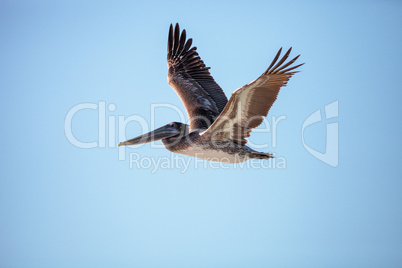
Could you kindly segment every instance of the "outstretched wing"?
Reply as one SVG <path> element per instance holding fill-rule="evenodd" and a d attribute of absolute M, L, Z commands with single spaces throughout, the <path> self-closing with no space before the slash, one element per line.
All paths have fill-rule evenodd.
<path fill-rule="evenodd" d="M 179 25 L 176 23 L 175 30 L 171 24 L 170 26 L 168 42 L 167 56 L 168 68 L 168 81 L 171 86 L 179 96 L 183 103 L 187 112 L 190 122 L 190 129 L 207 129 L 219 115 L 225 106 L 228 100 L 223 91 L 215 81 L 209 72 L 210 67 L 206 67 L 196 51 L 196 47 L 191 48 L 192 40 L 191 38 L 186 41 L 186 31 L 184 30 L 180 33 Z"/>
<path fill-rule="evenodd" d="M 286 63 L 284 63 L 291 52 L 291 48 L 287 51 L 283 57 L 277 62 L 280 56 L 282 47 L 268 68 L 259 78 L 240 88 L 233 92 L 229 101 L 220 115 L 208 129 L 200 134 L 209 137 L 214 140 L 232 140 L 238 144 L 245 145 L 252 129 L 260 125 L 263 121 L 263 116 L 267 116 L 269 110 L 275 101 L 281 87 L 286 85 L 291 76 L 298 71 L 292 71 L 305 63 L 296 66 L 288 67 L 295 62 L 300 55 Z"/>

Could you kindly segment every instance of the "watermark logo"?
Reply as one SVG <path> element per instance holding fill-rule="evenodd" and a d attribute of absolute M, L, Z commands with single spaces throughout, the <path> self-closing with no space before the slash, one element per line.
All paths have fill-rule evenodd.
<path fill-rule="evenodd" d="M 302 136 L 302 143 L 305 149 L 312 155 L 316 158 L 325 163 L 333 167 L 337 167 L 339 162 L 339 153 L 338 155 L 339 147 L 339 135 L 338 122 L 328 123 L 326 125 L 326 141 L 325 152 L 322 153 L 306 144 L 305 139 L 304 132 L 307 127 L 319 122 L 323 121 L 321 114 L 321 110 L 319 109 L 312 114 L 303 122 L 301 134 Z M 325 119 L 327 120 L 338 117 L 338 101 L 335 101 L 325 106 Z"/>
<path fill-rule="evenodd" d="M 114 103 L 107 104 L 104 100 L 97 103 L 81 103 L 74 106 L 68 111 L 65 118 L 64 127 L 65 136 L 70 143 L 78 148 L 88 149 L 95 148 L 116 148 L 117 143 L 123 141 L 127 140 L 126 134 L 126 130 L 129 125 L 134 124 L 140 133 L 146 133 L 157 128 L 155 120 L 162 113 L 167 109 L 177 114 L 180 122 L 186 122 L 187 117 L 183 110 L 171 104 L 160 103 L 150 105 L 150 121 L 139 115 L 135 115 L 125 116 L 116 114 L 117 107 Z M 137 153 L 130 152 L 130 149 L 139 148 L 145 144 L 123 146 L 117 147 L 118 160 L 125 161 L 129 163 L 130 168 L 143 169 L 151 169 L 154 173 L 157 169 L 174 168 L 187 171 L 189 164 L 203 166 L 199 163 L 209 163 L 211 167 L 224 168 L 231 164 L 216 164 L 217 162 L 208 161 L 204 160 L 176 154 L 172 154 L 169 158 L 162 158 L 155 155 L 153 157 L 143 156 Z M 333 167 L 338 166 L 338 149 L 339 144 L 338 139 L 338 122 L 331 122 L 326 125 L 326 143 L 325 152 L 321 152 L 307 144 L 305 140 L 305 129 L 314 124 L 327 120 L 338 117 L 338 101 L 335 101 L 325 106 L 324 118 L 320 110 L 315 111 L 304 121 L 301 131 L 301 136 L 302 144 L 309 153 L 319 160 Z M 253 129 L 253 133 L 264 133 L 269 134 L 270 140 L 265 140 L 257 142 L 252 139 L 248 141 L 247 145 L 254 149 L 262 151 L 269 151 L 278 146 L 277 132 L 279 127 L 283 125 L 287 118 L 285 114 L 278 117 L 274 116 L 265 119 L 258 128 Z M 74 118 L 79 117 L 81 112 L 85 110 L 93 111 L 96 115 L 93 119 L 97 121 L 98 127 L 98 132 L 93 140 L 89 142 L 82 141 L 73 134 Z M 254 168 L 281 169 L 286 168 L 286 159 L 275 155 L 275 158 L 267 161 L 258 159 L 251 159 L 243 163 L 237 163 L 235 167 L 244 168 Z M 163 145 L 159 142 L 151 142 L 150 144 L 152 149 L 165 149 Z M 237 122 L 228 122 L 229 127 Z"/>
<path fill-rule="evenodd" d="M 250 159 L 247 161 L 236 163 L 229 163 L 225 162 L 225 159 L 220 159 L 224 162 L 212 161 L 208 161 L 195 157 L 184 157 L 180 154 L 170 153 L 169 156 L 144 155 L 134 152 L 130 152 L 128 161 L 130 169 L 143 170 L 149 170 L 154 173 L 164 169 L 174 169 L 178 170 L 183 174 L 191 167 L 196 170 L 199 169 L 255 169 L 286 169 L 287 165 L 285 157 L 274 155 L 274 158 L 264 161 L 260 159 Z"/>

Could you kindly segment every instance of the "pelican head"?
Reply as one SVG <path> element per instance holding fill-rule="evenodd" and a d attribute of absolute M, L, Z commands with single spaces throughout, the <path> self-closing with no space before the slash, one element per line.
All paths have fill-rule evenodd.
<path fill-rule="evenodd" d="M 136 145 L 150 142 L 155 141 L 162 139 L 173 138 L 180 137 L 188 134 L 188 126 L 185 124 L 177 122 L 172 122 L 155 130 L 129 140 L 122 142 L 119 143 L 118 146 Z"/>

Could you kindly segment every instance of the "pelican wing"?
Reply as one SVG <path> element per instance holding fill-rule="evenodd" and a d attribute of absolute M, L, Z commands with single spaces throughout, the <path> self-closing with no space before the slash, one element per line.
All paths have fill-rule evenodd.
<path fill-rule="evenodd" d="M 259 78 L 240 88 L 233 92 L 228 102 L 219 116 L 208 129 L 200 134 L 208 136 L 213 140 L 232 140 L 238 144 L 245 145 L 252 129 L 260 125 L 263 121 L 263 117 L 267 115 L 269 110 L 275 101 L 281 87 L 286 85 L 291 76 L 296 73 L 295 69 L 303 64 L 291 67 L 300 55 L 286 63 L 285 62 L 291 52 L 291 48 L 287 51 L 283 57 L 278 61 L 282 48 L 281 48 L 268 68 Z"/>
<path fill-rule="evenodd" d="M 170 27 L 168 41 L 167 57 L 168 65 L 168 81 L 171 86 L 179 96 L 183 103 L 187 112 L 190 122 L 190 129 L 207 129 L 218 116 L 225 106 L 228 100 L 221 88 L 214 80 L 209 71 L 210 67 L 206 67 L 196 51 L 196 47 L 190 48 L 192 44 L 192 38 L 186 40 L 186 32 L 184 29 L 180 35 L 179 25 L 177 23 L 174 30 L 172 24 Z"/>

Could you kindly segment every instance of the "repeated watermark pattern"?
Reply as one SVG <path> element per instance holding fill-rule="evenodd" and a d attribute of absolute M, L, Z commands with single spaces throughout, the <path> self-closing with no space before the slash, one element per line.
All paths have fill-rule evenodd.
<path fill-rule="evenodd" d="M 187 122 L 187 115 L 178 107 L 171 104 L 161 103 L 150 105 L 150 122 L 140 115 L 133 115 L 126 117 L 122 115 L 110 115 L 117 109 L 116 105 L 112 103 L 107 105 L 106 101 L 101 101 L 97 103 L 81 103 L 74 106 L 68 111 L 65 118 L 64 127 L 65 135 L 69 143 L 78 148 L 88 149 L 95 148 L 118 148 L 118 160 L 123 161 L 128 161 L 129 167 L 133 169 L 147 169 L 154 173 L 161 169 L 178 169 L 182 172 L 186 172 L 190 166 L 194 168 L 204 168 L 208 167 L 225 169 L 229 168 L 272 169 L 282 169 L 286 168 L 286 158 L 274 154 L 275 158 L 267 160 L 251 159 L 245 162 L 232 164 L 210 161 L 200 159 L 172 153 L 167 157 L 142 155 L 136 152 L 127 152 L 127 149 L 140 147 L 144 144 L 137 145 L 116 147 L 118 142 L 127 140 L 125 135 L 127 126 L 134 123 L 139 126 L 141 133 L 146 133 L 158 127 L 155 123 L 156 113 L 157 109 L 169 109 L 178 114 L 180 122 Z M 324 120 L 321 115 L 321 110 L 319 109 L 306 118 L 302 125 L 301 134 L 302 145 L 313 157 L 333 167 L 338 166 L 339 158 L 338 154 L 339 148 L 339 137 L 338 122 L 331 122 L 326 125 L 326 148 L 324 154 L 306 144 L 305 139 L 305 129 L 310 126 L 316 123 Z M 78 139 L 73 133 L 73 125 L 74 117 L 78 117 L 80 112 L 84 110 L 92 110 L 97 112 L 98 134 L 97 140 L 89 142 L 85 142 Z M 262 123 L 258 128 L 253 129 L 253 133 L 270 133 L 271 138 L 270 143 L 257 143 L 249 140 L 247 145 L 256 150 L 263 150 L 269 147 L 272 148 L 277 148 L 277 132 L 281 122 L 288 118 L 284 115 L 278 117 L 272 116 L 269 121 L 266 117 Z M 338 100 L 324 106 L 325 120 L 338 117 Z M 156 149 L 165 148 L 160 142 L 151 142 L 150 147 Z"/>

